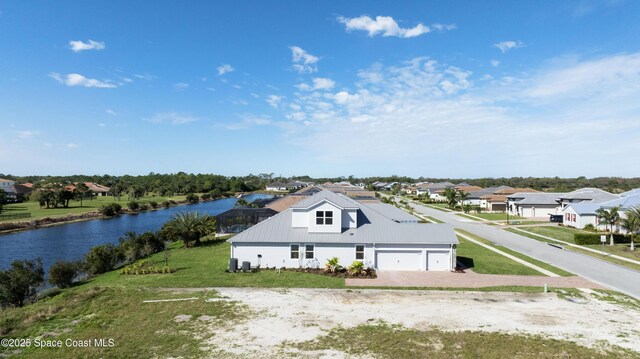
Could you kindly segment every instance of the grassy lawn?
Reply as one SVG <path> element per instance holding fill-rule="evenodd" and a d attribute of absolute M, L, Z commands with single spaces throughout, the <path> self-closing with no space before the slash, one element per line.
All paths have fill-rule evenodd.
<path fill-rule="evenodd" d="M 113 197 L 108 196 L 106 197 L 97 197 L 92 200 L 86 199 L 82 201 L 82 206 L 80 206 L 80 201 L 71 200 L 68 208 L 41 208 L 38 202 L 12 203 L 4 205 L 2 214 L 12 214 L 31 213 L 31 218 L 27 219 L 11 220 L 5 220 L 1 222 L 21 221 L 49 217 L 63 216 L 70 214 L 79 214 L 98 210 L 103 205 L 110 204 L 115 202 L 121 204 L 125 209 L 129 201 L 123 196 L 119 201 L 115 201 Z M 163 201 L 167 200 L 184 201 L 187 196 L 174 196 L 170 197 L 152 196 L 148 196 L 136 200 L 140 203 L 147 203 L 151 201 L 155 201 L 161 205 Z"/>
<path fill-rule="evenodd" d="M 298 343 L 292 343 L 291 346 L 307 351 L 328 350 L 332 349 L 342 351 L 357 357 L 396 358 L 540 358 L 637 358 L 637 353 L 621 348 L 610 348 L 604 351 L 583 347 L 571 342 L 543 338 L 539 336 L 511 335 L 503 333 L 471 331 L 458 331 L 450 332 L 433 329 L 423 331 L 380 322 L 376 322 L 351 328 L 336 327 L 326 334 L 314 340 Z"/>
<path fill-rule="evenodd" d="M 456 231 L 497 249 L 512 255 L 518 258 L 542 268 L 562 276 L 572 276 L 573 274 L 549 264 L 530 257 L 502 246 L 493 244 L 493 243 L 483 238 L 463 230 L 457 229 Z M 524 274 L 527 275 L 543 275 L 543 274 L 531 268 L 527 267 L 508 258 L 507 258 L 471 242 L 467 241 L 467 243 L 472 244 L 476 247 L 480 248 L 495 257 L 522 267 L 526 268 L 526 270 L 534 274 Z M 522 274 L 520 273 L 504 273 L 484 272 L 487 274 Z M 458 259 L 461 256 L 459 246 L 457 251 Z M 477 273 L 483 273 L 477 271 L 474 267 L 473 270 Z M 459 237 L 461 244 L 463 239 Z M 522 269 L 518 269 L 519 272 Z"/>
<path fill-rule="evenodd" d="M 472 217 L 478 217 L 486 220 L 493 221 L 506 221 L 507 217 L 505 213 L 471 213 L 468 215 L 461 213 L 457 215 L 467 218 L 472 219 L 478 221 L 478 219 Z M 524 219 L 523 217 L 515 216 L 509 216 L 509 220 L 519 220 Z"/>
<path fill-rule="evenodd" d="M 113 339 L 114 347 L 84 347 L 41 348 L 31 347 L 17 353 L 0 347 L 0 356 L 32 358 L 98 358 L 201 357 L 207 354 L 202 348 L 202 341 L 212 336 L 203 329 L 205 324 L 224 326 L 247 318 L 247 311 L 244 307 L 232 302 L 217 300 L 208 302 L 207 299 L 218 297 L 215 292 L 177 293 L 141 288 L 94 287 L 85 285 L 70 289 L 50 299 L 45 299 L 23 308 L 4 309 L 0 318 L 0 338 L 33 338 L 40 337 L 45 340 L 92 340 L 96 338 Z M 197 296 L 197 300 L 153 303 L 142 303 L 145 300 L 188 298 Z M 175 321 L 176 316 L 191 316 L 191 320 L 183 322 Z"/>
<path fill-rule="evenodd" d="M 527 275 L 543 275 L 537 271 L 487 249 L 474 243 L 459 237 L 460 243 L 457 248 L 457 258 L 459 262 L 470 268 L 475 272 L 481 274 Z"/>
<path fill-rule="evenodd" d="M 344 288 L 344 279 L 308 273 L 283 271 L 279 273 L 272 270 L 262 270 L 257 273 L 226 273 L 230 254 L 230 243 L 222 240 L 210 240 L 203 242 L 203 247 L 182 249 L 182 243 L 174 243 L 170 252 L 169 265 L 178 270 L 174 273 L 170 274 L 138 275 L 122 275 L 116 270 L 97 277 L 88 281 L 88 285 L 127 287 L 135 288 L 144 287 L 156 288 L 161 287 L 305 287 L 328 288 Z M 161 266 L 164 264 L 164 253 L 158 253 L 149 258 Z"/>
<path fill-rule="evenodd" d="M 546 227 L 520 227 L 524 230 L 562 240 L 574 244 L 572 232 L 585 232 L 580 230 L 563 227 Z M 577 247 L 571 246 L 563 246 L 567 250 L 573 251 L 584 254 L 616 264 L 628 267 L 636 270 L 640 270 L 640 265 L 621 260 L 582 249 L 582 247 L 589 248 L 596 250 L 601 251 L 602 245 L 586 245 Z M 605 253 L 618 255 L 622 257 L 628 258 L 640 261 L 640 249 L 637 249 L 633 252 L 629 250 L 629 244 L 617 244 L 613 246 L 605 245 Z M 513 229 L 504 229 L 510 232 L 537 240 L 543 242 L 548 242 L 549 240 Z"/>

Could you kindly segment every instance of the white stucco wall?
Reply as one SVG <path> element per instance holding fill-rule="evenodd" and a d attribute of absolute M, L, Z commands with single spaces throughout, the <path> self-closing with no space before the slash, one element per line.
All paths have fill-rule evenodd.
<path fill-rule="evenodd" d="M 421 263 L 420 270 L 427 270 L 428 263 L 427 262 L 427 256 L 429 251 L 447 251 L 449 255 L 449 263 L 450 267 L 449 270 L 454 270 L 456 261 L 455 258 L 455 251 L 447 244 L 431 244 L 427 245 L 423 244 L 376 244 L 373 249 L 374 253 L 381 251 L 393 251 L 416 250 L 421 252 L 420 263 Z M 374 267 L 377 268 L 377 263 L 374 263 Z"/>
<path fill-rule="evenodd" d="M 518 205 L 518 212 L 514 214 L 522 217 L 529 218 L 534 218 L 547 217 L 551 214 L 561 214 L 558 206 L 546 205 L 548 206 L 540 205 Z"/>
<path fill-rule="evenodd" d="M 349 266 L 355 259 L 355 248 L 356 244 L 296 243 L 300 245 L 300 259 L 290 259 L 290 243 L 233 243 L 231 256 L 238 259 L 239 267 L 243 261 L 250 261 L 253 268 L 258 265 L 258 254 L 262 255 L 260 262 L 260 267 L 295 268 L 304 267 L 308 265 L 313 266 L 314 263 L 322 268 L 329 258 L 339 257 L 339 264 L 343 266 Z M 374 259 L 372 245 L 365 245 L 365 258 L 363 262 L 368 266 L 372 267 Z M 310 244 L 315 245 L 314 258 L 305 258 L 305 245 Z"/>
<path fill-rule="evenodd" d="M 327 202 L 321 202 L 321 203 L 310 208 L 308 214 L 308 224 L 309 232 L 316 233 L 340 233 L 342 230 L 342 210 L 339 208 Z M 333 211 L 333 220 L 331 225 L 316 225 L 316 211 Z"/>

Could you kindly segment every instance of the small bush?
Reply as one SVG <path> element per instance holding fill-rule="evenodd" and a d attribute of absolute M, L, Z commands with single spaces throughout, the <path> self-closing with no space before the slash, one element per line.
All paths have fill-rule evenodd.
<path fill-rule="evenodd" d="M 48 273 L 48 279 L 49 283 L 60 288 L 65 288 L 70 287 L 74 279 L 78 276 L 80 265 L 76 262 L 67 261 L 59 260 L 50 266 Z"/>
<path fill-rule="evenodd" d="M 107 244 L 94 247 L 86 254 L 84 262 L 85 268 L 88 274 L 95 275 L 107 272 L 113 270 L 121 255 L 120 254 L 117 247 L 111 244 Z"/>
<path fill-rule="evenodd" d="M 122 209 L 121 205 L 117 203 L 112 203 L 110 204 L 101 206 L 99 210 L 101 214 L 105 215 L 106 216 L 113 216 L 120 213 Z"/>
<path fill-rule="evenodd" d="M 192 203 L 198 203 L 200 198 L 196 195 L 192 193 L 190 193 L 186 195 L 186 198 L 187 202 Z"/>
<path fill-rule="evenodd" d="M 586 225 L 585 224 L 584 229 L 586 231 L 595 232 L 596 230 L 596 229 L 593 224 L 590 223 Z"/>
<path fill-rule="evenodd" d="M 171 202 L 167 200 L 166 199 L 163 203 L 163 205 L 165 208 L 169 208 L 171 206 Z"/>
<path fill-rule="evenodd" d="M 158 206 L 158 202 L 154 201 L 150 201 L 149 204 L 153 209 L 156 209 Z"/>
<path fill-rule="evenodd" d="M 211 194 L 209 193 L 206 193 L 202 194 L 200 198 L 203 200 L 207 200 L 211 199 Z"/>
<path fill-rule="evenodd" d="M 139 210 L 144 211 L 148 210 L 149 209 L 149 205 L 147 204 L 141 204 L 139 208 Z"/>
<path fill-rule="evenodd" d="M 362 275 L 366 273 L 366 270 L 363 262 L 356 260 L 351 264 L 351 265 L 347 267 L 347 273 L 351 276 L 358 276 Z"/>
<path fill-rule="evenodd" d="M 123 275 L 135 275 L 158 274 L 167 274 L 175 272 L 175 269 L 171 268 L 167 266 L 156 266 L 151 262 L 146 260 L 142 260 L 142 261 L 134 263 L 125 267 L 121 269 L 120 273 Z"/>
<path fill-rule="evenodd" d="M 140 204 L 136 201 L 129 201 L 127 205 L 129 210 L 133 211 L 137 211 L 140 207 Z"/>
<path fill-rule="evenodd" d="M 601 244 L 600 238 L 601 234 L 593 233 L 575 233 L 574 236 L 574 242 L 579 245 L 597 245 Z M 630 237 L 620 234 L 614 234 L 614 243 L 630 243 Z M 607 244 L 610 240 L 610 234 L 606 234 L 607 240 Z"/>
<path fill-rule="evenodd" d="M 338 272 L 338 271 L 342 270 L 342 266 L 338 263 L 339 261 L 338 257 L 335 257 L 328 259 L 325 265 L 325 272 L 334 273 Z"/>

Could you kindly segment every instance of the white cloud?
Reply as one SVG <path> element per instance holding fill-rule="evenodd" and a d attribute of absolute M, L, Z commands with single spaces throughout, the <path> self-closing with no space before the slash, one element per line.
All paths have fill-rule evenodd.
<path fill-rule="evenodd" d="M 280 105 L 279 104 L 283 98 L 282 96 L 274 95 L 269 95 L 266 100 L 267 103 L 271 106 L 275 108 L 276 108 Z"/>
<path fill-rule="evenodd" d="M 54 72 L 49 74 L 49 76 L 57 81 L 70 87 L 78 86 L 85 87 L 108 88 L 115 88 L 118 86 L 109 80 L 103 81 L 100 80 L 87 78 L 82 75 L 74 73 L 63 75 Z"/>
<path fill-rule="evenodd" d="M 98 126 L 101 127 L 106 127 L 107 125 L 103 123 L 99 123 Z"/>
<path fill-rule="evenodd" d="M 146 73 L 142 73 L 144 74 L 134 74 L 134 77 L 145 80 L 149 81 L 157 78 L 156 76 Z"/>
<path fill-rule="evenodd" d="M 314 84 L 310 85 L 303 83 L 296 86 L 299 89 L 305 91 L 326 90 L 330 90 L 335 86 L 335 82 L 328 78 L 313 78 L 312 83 Z"/>
<path fill-rule="evenodd" d="M 344 90 L 333 92 L 299 92 L 291 101 L 291 105 L 282 108 L 286 121 L 285 140 L 307 151 L 320 168 L 347 169 L 356 161 L 363 167 L 374 171 L 382 166 L 388 171 L 405 170 L 408 163 L 407 154 L 430 153 L 429 167 L 437 176 L 505 176 L 518 175 L 551 176 L 602 175 L 608 173 L 631 176 L 634 171 L 623 163 L 638 163 L 635 154 L 640 152 L 640 123 L 638 116 L 640 109 L 640 53 L 627 55 L 618 55 L 587 61 L 563 61 L 555 66 L 528 71 L 528 75 L 507 76 L 497 79 L 485 76 L 476 84 L 472 83 L 470 71 L 440 63 L 428 58 L 418 58 L 393 66 L 376 65 L 360 71 L 363 75 L 354 83 L 340 83 Z M 568 149 L 590 159 L 589 163 L 556 161 L 558 153 Z M 501 167 L 488 166 L 501 157 Z M 371 149 L 375 149 L 375 156 L 371 157 Z"/>
<path fill-rule="evenodd" d="M 431 32 L 432 28 L 438 31 L 446 31 L 456 29 L 456 24 L 442 24 L 438 23 L 431 25 L 431 28 L 420 23 L 412 28 L 401 28 L 398 24 L 391 16 L 377 16 L 375 20 L 368 16 L 364 15 L 359 17 L 354 18 L 338 17 L 338 21 L 344 24 L 347 31 L 359 30 L 366 31 L 370 37 L 381 35 L 386 37 L 391 36 L 403 38 L 410 38 L 419 36 Z"/>
<path fill-rule="evenodd" d="M 66 147 L 69 149 L 75 149 L 79 147 L 80 146 L 74 143 L 69 143 L 65 145 L 67 146 Z"/>
<path fill-rule="evenodd" d="M 174 89 L 178 91 L 183 91 L 190 87 L 188 83 L 184 83 L 180 82 L 182 83 L 177 83 L 173 84 Z"/>
<path fill-rule="evenodd" d="M 185 113 L 170 112 L 160 113 L 156 114 L 152 117 L 144 120 L 156 124 L 165 124 L 180 125 L 189 123 L 194 122 L 199 120 L 198 118 L 190 114 Z"/>
<path fill-rule="evenodd" d="M 256 126 L 264 126 L 272 124 L 272 120 L 268 117 L 264 116 L 243 115 L 241 121 L 224 125 L 227 130 L 241 130 L 249 128 Z"/>
<path fill-rule="evenodd" d="M 69 41 L 69 46 L 72 51 L 77 52 L 89 50 L 101 50 L 105 49 L 105 43 L 103 42 L 97 42 L 92 40 L 88 40 L 88 42 L 84 42 L 79 40 L 77 41 Z"/>
<path fill-rule="evenodd" d="M 508 40 L 510 41 L 504 41 L 494 44 L 493 46 L 497 48 L 503 53 L 505 53 L 513 49 L 516 49 L 524 46 L 524 43 L 520 41 L 514 41 Z"/>
<path fill-rule="evenodd" d="M 113 116 L 117 116 L 118 114 L 114 111 L 110 109 L 106 109 L 105 112 L 110 115 Z"/>
<path fill-rule="evenodd" d="M 293 68 L 299 73 L 312 73 L 317 71 L 317 67 L 316 63 L 318 62 L 319 58 L 315 56 L 310 54 L 301 48 L 297 46 L 291 46 L 290 48 L 292 52 L 292 60 L 294 63 Z"/>
<path fill-rule="evenodd" d="M 491 66 L 496 67 L 498 67 L 499 66 L 501 62 L 497 60 L 493 59 L 490 62 Z"/>
<path fill-rule="evenodd" d="M 217 67 L 218 75 L 221 76 L 227 73 L 233 72 L 235 70 L 231 65 L 227 64 L 223 64 Z"/>

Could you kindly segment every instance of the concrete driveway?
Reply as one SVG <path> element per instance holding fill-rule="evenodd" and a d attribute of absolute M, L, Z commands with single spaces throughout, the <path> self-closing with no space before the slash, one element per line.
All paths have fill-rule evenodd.
<path fill-rule="evenodd" d="M 432 287 L 455 288 L 474 288 L 498 286 L 542 286 L 546 283 L 549 287 L 562 288 L 580 288 L 605 289 L 600 285 L 578 276 L 560 277 L 509 275 L 500 275 L 478 274 L 470 270 L 465 270 L 465 273 L 417 271 L 378 271 L 376 279 L 364 278 L 348 278 L 345 282 L 347 286 L 370 286 L 393 287 Z"/>

